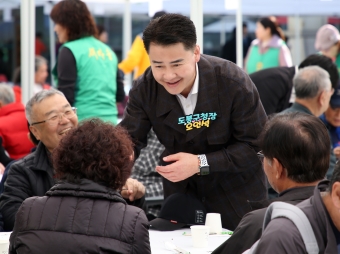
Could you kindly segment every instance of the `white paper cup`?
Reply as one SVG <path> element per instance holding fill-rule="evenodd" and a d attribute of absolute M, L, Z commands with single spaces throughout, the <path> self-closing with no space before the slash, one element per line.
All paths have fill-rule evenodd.
<path fill-rule="evenodd" d="M 209 228 L 208 226 L 200 225 L 190 226 L 191 230 L 192 241 L 193 243 L 193 247 L 200 248 L 204 248 L 208 246 L 208 242 Z"/>
<path fill-rule="evenodd" d="M 0 254 L 6 254 L 8 253 L 9 245 L 9 239 L 11 232 L 1 232 L 0 235 Z"/>
<path fill-rule="evenodd" d="M 220 234 L 222 231 L 221 215 L 218 213 L 208 213 L 207 212 L 206 217 L 205 225 L 209 227 L 210 229 L 210 234 L 213 233 Z"/>

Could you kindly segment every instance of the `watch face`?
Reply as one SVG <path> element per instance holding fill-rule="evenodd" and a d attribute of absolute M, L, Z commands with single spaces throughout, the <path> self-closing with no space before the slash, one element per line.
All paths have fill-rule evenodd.
<path fill-rule="evenodd" d="M 208 175 L 210 173 L 209 166 L 204 166 L 200 168 L 200 175 Z"/>

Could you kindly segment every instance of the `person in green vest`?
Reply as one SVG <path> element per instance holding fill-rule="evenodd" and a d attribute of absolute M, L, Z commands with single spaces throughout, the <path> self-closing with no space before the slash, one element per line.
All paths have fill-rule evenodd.
<path fill-rule="evenodd" d="M 319 51 L 319 53 L 325 56 L 330 58 L 336 65 L 338 69 L 339 75 L 340 73 L 340 56 L 339 52 L 340 40 L 340 35 L 339 31 L 335 26 L 328 24 L 326 24 L 319 28 L 316 35 L 315 45 L 315 49 Z"/>
<path fill-rule="evenodd" d="M 287 46 L 284 40 L 285 39 L 283 33 L 280 28 L 277 24 L 275 17 L 262 17 L 257 23 L 256 34 L 256 38 L 252 43 L 248 51 L 245 61 L 245 69 L 248 74 L 264 69 L 274 67 L 284 66 L 291 67 L 292 65 L 292 60 L 290 51 Z"/>
<path fill-rule="evenodd" d="M 52 72 L 57 83 L 58 89 L 63 92 L 71 105 L 77 108 L 78 119 L 82 120 L 95 117 L 117 124 L 117 113 L 116 100 L 117 84 L 116 79 L 118 67 L 118 60 L 116 55 L 108 46 L 97 39 L 97 30 L 95 22 L 88 9 L 85 3 L 79 0 L 62 0 L 54 6 L 50 15 L 55 24 L 55 31 L 60 42 L 63 43 L 59 51 L 57 63 Z"/>

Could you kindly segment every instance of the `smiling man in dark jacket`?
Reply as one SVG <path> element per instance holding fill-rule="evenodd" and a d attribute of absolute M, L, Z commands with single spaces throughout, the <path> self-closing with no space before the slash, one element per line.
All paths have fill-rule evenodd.
<path fill-rule="evenodd" d="M 44 90 L 34 95 L 26 105 L 26 117 L 30 125 L 30 130 L 36 139 L 40 141 L 35 152 L 30 154 L 13 164 L 9 170 L 3 193 L 0 198 L 0 211 L 3 215 L 5 231 L 11 231 L 14 225 L 16 213 L 22 203 L 26 198 L 34 196 L 43 196 L 56 182 L 54 175 L 54 170 L 52 166 L 50 157 L 52 152 L 58 145 L 62 137 L 70 130 L 78 125 L 78 119 L 76 113 L 76 108 L 72 108 L 63 94 L 59 91 L 52 89 L 50 90 Z M 144 199 L 145 187 L 137 181 L 129 178 L 124 189 L 129 189 L 122 192 L 123 197 L 133 201 L 137 198 L 135 205 L 140 206 L 144 203 Z"/>
<path fill-rule="evenodd" d="M 255 211 L 250 212 L 244 216 L 232 235 L 229 239 L 213 252 L 214 254 L 223 253 L 231 253 L 235 254 L 242 253 L 249 248 L 261 237 L 263 220 L 267 207 L 271 202 L 280 201 L 296 204 L 312 196 L 314 189 L 318 182 L 325 178 L 329 163 L 330 149 L 329 151 L 330 139 L 326 127 L 319 119 L 314 116 L 303 113 L 297 112 L 295 113 L 281 113 L 269 120 L 262 135 L 262 148 L 263 154 L 259 154 L 263 162 L 263 166 L 269 182 L 275 191 L 279 193 L 279 197 L 273 200 L 256 203 L 251 203 L 252 207 Z"/>

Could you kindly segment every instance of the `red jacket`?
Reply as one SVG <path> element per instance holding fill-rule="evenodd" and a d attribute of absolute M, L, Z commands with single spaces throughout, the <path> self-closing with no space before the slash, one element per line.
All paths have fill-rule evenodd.
<path fill-rule="evenodd" d="M 25 110 L 23 104 L 14 102 L 6 105 L 0 108 L 0 135 L 3 140 L 3 146 L 8 153 L 10 157 L 14 159 L 18 159 L 23 157 L 30 153 L 31 150 L 34 146 L 32 142 L 28 138 L 28 132 L 27 121 L 25 115 Z"/>

